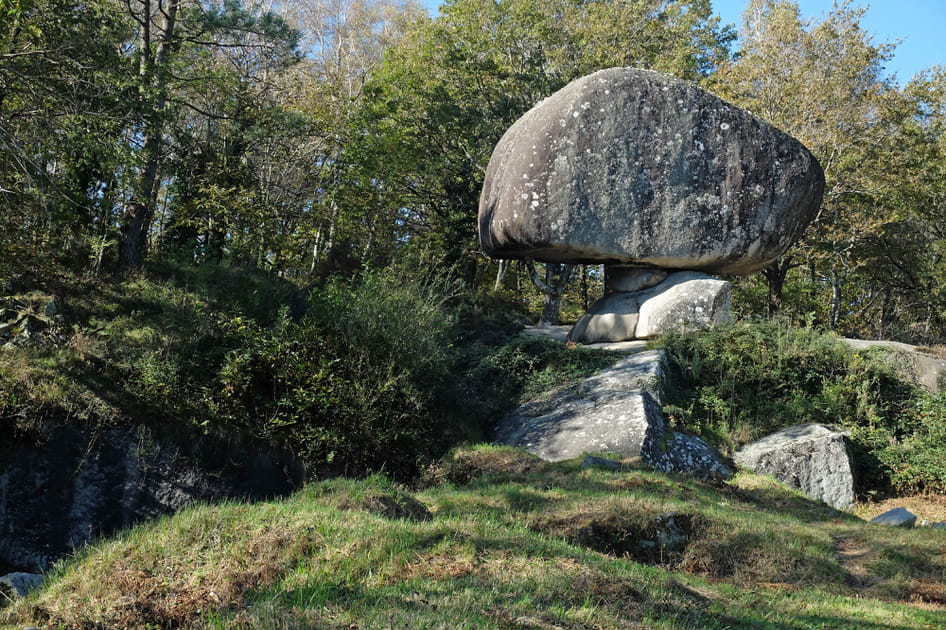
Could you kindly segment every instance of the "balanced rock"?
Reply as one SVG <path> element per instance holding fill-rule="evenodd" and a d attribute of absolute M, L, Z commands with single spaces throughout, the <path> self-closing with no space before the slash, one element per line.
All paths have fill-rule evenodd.
<path fill-rule="evenodd" d="M 587 263 L 627 263 L 640 266 L 746 274 L 762 269 L 794 243 L 820 206 L 824 184 L 823 172 L 816 159 L 801 143 L 752 115 L 689 83 L 653 71 L 627 68 L 605 69 L 571 83 L 534 107 L 509 128 L 496 147 L 489 162 L 479 208 L 480 243 L 489 255 L 502 258 L 530 257 L 550 262 Z"/>
<path fill-rule="evenodd" d="M 809 497 L 821 501 L 837 509 L 848 509 L 854 504 L 854 490 L 851 457 L 843 434 L 833 431 L 822 425 L 813 423 L 788 428 L 746 445 L 736 451 L 734 458 L 737 465 L 761 474 L 770 474 L 783 483 L 800 490 Z"/>

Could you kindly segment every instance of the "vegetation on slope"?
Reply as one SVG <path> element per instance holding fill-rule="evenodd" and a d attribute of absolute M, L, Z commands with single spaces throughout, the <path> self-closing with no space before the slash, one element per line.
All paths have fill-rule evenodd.
<path fill-rule="evenodd" d="M 895 364 L 885 356 L 885 350 L 854 351 L 833 335 L 821 333 L 811 328 L 794 328 L 778 320 L 745 321 L 705 331 L 669 335 L 662 339 L 674 368 L 666 411 L 677 425 L 700 434 L 726 452 L 782 428 L 814 421 L 848 431 L 853 445 L 859 493 L 866 496 L 879 492 L 946 492 L 946 399 L 943 394 L 932 395 L 904 381 Z"/>
<path fill-rule="evenodd" d="M 902 630 L 941 627 L 946 611 L 944 531 L 906 531 L 872 526 L 802 497 L 766 479 L 744 475 L 719 487 L 627 466 L 623 470 L 581 469 L 577 461 L 551 464 L 510 448 L 481 447 L 456 451 L 427 473 L 427 487 L 411 492 L 380 477 L 319 482 L 280 502 L 195 507 L 161 521 L 144 525 L 91 547 L 55 568 L 43 589 L 3 612 L 3 623 L 81 628 L 193 627 L 198 628 L 640 628 L 893 628 Z M 662 547 L 656 531 L 671 513 L 687 532 L 686 542 Z"/>
<path fill-rule="evenodd" d="M 54 295 L 65 318 L 26 340 L 15 340 L 0 352 L 0 432 L 42 441 L 58 422 L 80 423 L 93 429 L 122 424 L 145 424 L 162 433 L 189 436 L 209 435 L 225 442 L 239 440 L 291 451 L 306 465 L 310 476 L 333 474 L 363 475 L 379 469 L 405 479 L 461 439 L 482 439 L 492 420 L 525 397 L 608 364 L 614 356 L 585 349 L 568 349 L 547 339 L 517 339 L 522 315 L 501 304 L 462 294 L 458 286 L 440 276 L 402 266 L 334 278 L 307 290 L 260 270 L 206 264 L 200 267 L 167 266 L 134 276 L 93 281 L 62 274 L 55 282 L 24 279 L 2 301 L 39 314 Z"/>

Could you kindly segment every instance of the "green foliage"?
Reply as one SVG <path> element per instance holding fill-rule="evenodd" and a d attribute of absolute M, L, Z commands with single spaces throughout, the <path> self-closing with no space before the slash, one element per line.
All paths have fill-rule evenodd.
<path fill-rule="evenodd" d="M 890 478 L 893 485 L 900 491 L 913 493 L 920 492 L 946 493 L 946 393 L 921 396 L 915 405 L 915 430 L 900 439 L 879 444 L 876 454 L 877 459 L 890 470 Z"/>
<path fill-rule="evenodd" d="M 667 335 L 662 341 L 679 376 L 679 386 L 668 395 L 666 411 L 676 424 L 697 432 L 728 451 L 771 432 L 797 424 L 816 422 L 848 430 L 852 435 L 861 491 L 884 488 L 888 482 L 900 490 L 938 487 L 941 473 L 933 466 L 928 474 L 914 467 L 910 473 L 898 471 L 906 467 L 895 458 L 936 456 L 935 438 L 918 431 L 915 408 L 922 396 L 916 388 L 900 381 L 892 365 L 869 352 L 853 352 L 837 338 L 806 328 L 791 328 L 777 321 L 758 321 L 731 325 L 697 333 Z M 938 417 L 929 410 L 942 409 L 941 402 L 927 402 L 923 413 Z"/>
<path fill-rule="evenodd" d="M 488 310 L 477 304 L 461 306 L 462 315 L 454 332 L 457 342 L 453 356 L 453 376 L 444 394 L 449 407 L 467 432 L 457 437 L 479 439 L 487 437 L 494 423 L 517 405 L 557 387 L 587 376 L 613 363 L 616 359 L 613 353 L 580 347 L 570 348 L 546 337 L 520 336 L 522 314 L 520 305 L 496 308 L 496 300 L 491 300 Z"/>

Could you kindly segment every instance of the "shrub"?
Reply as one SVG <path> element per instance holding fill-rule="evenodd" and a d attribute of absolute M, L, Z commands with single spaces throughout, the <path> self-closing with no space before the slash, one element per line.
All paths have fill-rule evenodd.
<path fill-rule="evenodd" d="M 907 444 L 919 446 L 915 433 L 915 407 L 920 391 L 898 379 L 892 366 L 868 352 L 854 352 L 837 338 L 806 328 L 791 328 L 778 321 L 750 321 L 687 334 L 670 334 L 661 340 L 677 373 L 676 386 L 668 392 L 666 411 L 674 423 L 699 433 L 727 452 L 779 429 L 813 421 L 851 431 L 861 491 L 891 483 L 905 489 L 904 478 L 894 473 L 895 451 L 902 457 Z M 890 452 L 890 443 L 901 445 Z"/>

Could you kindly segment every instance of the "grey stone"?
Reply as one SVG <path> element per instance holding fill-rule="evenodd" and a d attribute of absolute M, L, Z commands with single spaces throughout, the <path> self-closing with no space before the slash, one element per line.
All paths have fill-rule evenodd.
<path fill-rule="evenodd" d="M 629 457 L 639 457 L 649 465 L 667 472 L 691 473 L 703 477 L 727 477 L 732 475 L 712 449 L 698 438 L 675 433 L 668 428 L 660 407 L 663 353 L 654 349 L 631 355 L 573 387 L 558 391 L 548 398 L 527 403 L 508 416 L 496 427 L 495 436 L 497 442 L 522 448 L 550 462 L 576 458 L 587 452 L 607 452 Z"/>
<path fill-rule="evenodd" d="M 785 429 L 738 449 L 733 457 L 737 465 L 761 474 L 770 474 L 783 483 L 800 490 L 808 496 L 838 509 L 848 509 L 854 504 L 854 490 L 851 458 L 844 435 L 817 424 L 806 424 Z"/>
<path fill-rule="evenodd" d="M 887 511 L 875 517 L 869 523 L 895 527 L 913 528 L 916 524 L 917 516 L 912 513 L 908 510 L 902 507 L 898 507 Z"/>
<path fill-rule="evenodd" d="M 703 328 L 730 321 L 731 317 L 730 305 L 731 291 L 731 284 L 726 281 L 695 272 L 689 271 L 671 274 L 663 283 L 647 291 L 640 308 L 638 322 L 635 334 L 637 338 L 651 338 L 678 329 L 691 328 Z"/>
<path fill-rule="evenodd" d="M 605 265 L 605 293 L 620 292 L 636 292 L 659 284 L 665 280 L 669 272 L 663 269 L 635 267 L 623 265 Z"/>
<path fill-rule="evenodd" d="M 695 474 L 704 479 L 724 480 L 732 476 L 733 472 L 722 460 L 717 452 L 699 437 L 679 432 L 668 432 L 666 437 L 659 449 L 655 448 L 648 452 L 646 460 L 654 467 L 665 472 Z"/>
<path fill-rule="evenodd" d="M 60 314 L 62 309 L 59 300 L 56 298 L 52 298 L 47 304 L 44 310 L 44 313 L 47 317 L 52 318 Z"/>
<path fill-rule="evenodd" d="M 731 319 L 730 303 L 731 287 L 729 282 L 698 272 L 684 271 L 669 274 L 663 282 L 646 290 L 630 293 L 618 292 L 612 293 L 597 301 L 578 321 L 568 336 L 568 340 L 585 344 L 651 338 L 675 329 L 708 327 Z"/>
<path fill-rule="evenodd" d="M 45 571 L 54 561 L 98 538 L 141 521 L 172 513 L 195 501 L 213 502 L 227 498 L 261 499 L 286 494 L 301 484 L 302 473 L 295 461 L 284 453 L 259 451 L 238 443 L 227 444 L 206 440 L 192 440 L 185 443 L 152 436 L 145 428 L 88 429 L 74 425 L 48 427 L 46 439 L 39 445 L 32 439 L 4 435 L 0 448 L 0 564 L 34 572 Z"/>
<path fill-rule="evenodd" d="M 594 303 L 579 319 L 568 335 L 568 341 L 585 344 L 608 342 L 619 342 L 636 338 L 641 302 L 641 292 L 631 293 L 618 292 L 608 295 Z"/>
<path fill-rule="evenodd" d="M 655 530 L 656 543 L 661 548 L 668 551 L 682 551 L 687 546 L 692 528 L 692 516 L 675 512 L 671 512 L 656 519 Z"/>
<path fill-rule="evenodd" d="M 923 352 L 920 347 L 904 343 L 888 341 L 850 339 L 842 339 L 847 345 L 856 350 L 866 350 L 877 348 L 885 350 L 889 360 L 895 369 L 900 373 L 901 377 L 933 393 L 937 393 L 946 389 L 946 359 Z"/>
<path fill-rule="evenodd" d="M 21 598 L 25 597 L 32 591 L 40 587 L 43 583 L 44 579 L 42 575 L 22 572 L 14 572 L 0 577 L 0 594 L 6 594 L 11 598 Z"/>
<path fill-rule="evenodd" d="M 496 439 L 499 443 L 522 447 L 545 460 L 557 461 L 575 458 L 587 452 L 609 452 L 631 457 L 641 455 L 643 446 L 650 440 L 659 439 L 663 432 L 659 406 L 651 402 L 658 390 L 657 384 L 663 373 L 660 351 L 646 351 L 631 355 L 571 388 L 560 392 L 548 399 L 526 403 L 501 422 L 496 429 Z"/>
<path fill-rule="evenodd" d="M 488 166 L 479 208 L 480 242 L 488 255 L 503 258 L 529 257 L 551 262 L 623 264 L 744 274 L 760 270 L 793 245 L 819 208 L 824 186 L 823 171 L 811 153 L 796 140 L 746 112 L 691 84 L 656 72 L 629 68 L 613 68 L 576 80 L 535 106 L 508 129 L 494 150 Z"/>
<path fill-rule="evenodd" d="M 936 523 L 932 523 L 931 528 L 936 529 L 946 529 L 946 522 L 934 522 Z"/>

